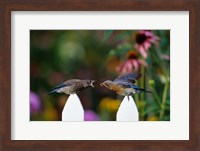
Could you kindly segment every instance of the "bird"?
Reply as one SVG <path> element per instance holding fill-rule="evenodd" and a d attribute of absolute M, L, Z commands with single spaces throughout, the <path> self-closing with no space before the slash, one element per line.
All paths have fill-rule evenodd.
<path fill-rule="evenodd" d="M 137 93 L 143 92 L 152 93 L 152 92 L 139 87 L 133 84 L 137 81 L 135 80 L 139 79 L 141 76 L 141 74 L 139 73 L 128 73 L 130 74 L 126 74 L 118 77 L 112 81 L 111 80 L 107 80 L 102 83 L 100 83 L 100 86 L 104 86 L 109 89 L 113 91 L 122 96 L 128 96 L 128 100 L 129 100 L 129 96 L 134 94 Z"/>
<path fill-rule="evenodd" d="M 72 79 L 68 80 L 64 82 L 52 89 L 52 91 L 47 94 L 49 95 L 55 93 L 64 93 L 68 95 L 77 93 L 85 89 L 90 87 L 94 87 L 94 84 L 92 84 L 96 81 L 94 80 L 85 80 L 75 79 Z"/>

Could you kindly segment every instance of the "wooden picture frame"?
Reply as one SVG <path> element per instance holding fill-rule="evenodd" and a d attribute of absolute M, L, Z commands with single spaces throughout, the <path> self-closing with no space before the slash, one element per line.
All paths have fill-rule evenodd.
<path fill-rule="evenodd" d="M 0 49 L 1 47 L 0 56 L 0 109 L 0 150 L 55 150 L 128 150 L 188 150 L 200 150 L 200 83 L 200 71 L 199 65 L 200 47 L 199 43 L 200 37 L 200 0 L 195 0 L 188 1 L 184 0 L 170 1 L 152 0 L 146 1 L 129 0 L 125 1 L 119 0 L 112 0 L 104 2 L 97 0 L 92 1 L 90 0 L 61 0 L 57 2 L 53 0 L 2 0 L 0 3 L 0 40 Z M 50 141 L 47 140 L 43 141 L 36 140 L 38 141 L 25 140 L 21 141 L 11 140 L 11 12 L 14 11 L 189 11 L 189 85 L 189 140 L 145 140 L 130 140 L 124 141 L 118 140 L 109 140 L 111 141 L 104 140 L 100 141 L 94 140 L 80 140 L 74 141 L 70 140 Z"/>

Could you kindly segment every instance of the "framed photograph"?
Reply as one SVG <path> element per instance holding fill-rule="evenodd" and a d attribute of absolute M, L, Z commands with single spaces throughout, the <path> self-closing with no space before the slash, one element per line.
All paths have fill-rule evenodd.
<path fill-rule="evenodd" d="M 122 27 L 126 30 L 118 30 L 114 29 L 106 30 L 99 29 L 102 25 L 98 27 L 95 24 L 96 30 L 89 30 L 81 29 L 84 23 L 75 30 L 68 30 L 68 28 L 63 26 L 67 30 L 53 29 L 50 30 L 30 29 L 30 58 L 30 74 L 30 121 L 63 121 L 65 116 L 69 115 L 70 120 L 65 118 L 65 121 L 80 121 L 75 119 L 79 114 L 81 121 L 136 121 L 137 119 L 140 121 L 170 121 L 170 33 L 170 29 L 160 30 L 127 30 L 127 27 Z M 92 79 L 90 80 L 82 80 L 79 85 L 89 82 L 86 88 L 79 92 L 75 92 L 81 100 L 81 104 L 84 108 L 85 116 L 81 116 L 81 112 L 78 105 L 72 110 L 76 112 L 69 113 L 70 109 L 68 105 L 72 96 L 70 91 L 80 79 Z M 133 95 L 139 114 L 139 118 L 134 118 L 134 112 L 128 112 L 129 108 L 134 111 L 134 101 L 129 101 Z M 131 87 L 135 87 L 138 93 L 134 94 L 134 88 L 128 95 L 128 100 L 121 103 L 121 101 L 126 94 L 124 91 L 129 91 Z M 62 111 L 64 106 L 68 107 L 66 110 Z M 121 93 L 116 90 L 121 87 Z M 66 81 L 63 85 L 59 83 Z M 52 91 L 50 87 L 55 87 Z M 125 112 L 123 114 L 123 108 L 125 108 Z M 108 17 L 109 12 L 104 18 Z M 135 24 L 132 28 L 136 28 Z M 116 89 L 112 89 L 114 85 Z M 73 99 L 72 103 L 76 103 Z M 89 17 L 92 16 L 85 14 Z"/>
<path fill-rule="evenodd" d="M 199 133 L 200 129 L 199 120 L 199 68 L 198 55 L 200 55 L 198 42 L 199 38 L 199 15 L 200 4 L 198 0 L 190 2 L 181 0 L 177 2 L 146 1 L 142 2 L 134 1 L 123 2 L 119 0 L 106 2 L 96 1 L 64 1 L 54 2 L 50 0 L 42 2 L 36 1 L 6 1 L 0 2 L 0 11 L 1 15 L 0 22 L 1 39 L 0 43 L 1 77 L 0 101 L 1 111 L 0 117 L 1 150 L 81 150 L 200 150 Z"/>

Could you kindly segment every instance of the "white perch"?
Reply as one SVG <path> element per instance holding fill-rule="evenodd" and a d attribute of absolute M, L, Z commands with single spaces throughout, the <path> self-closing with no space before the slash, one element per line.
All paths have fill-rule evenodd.
<path fill-rule="evenodd" d="M 71 94 L 65 104 L 64 108 L 62 112 L 62 121 L 84 121 L 84 110 L 79 98 L 76 94 Z"/>
<path fill-rule="evenodd" d="M 117 113 L 117 117 L 116 121 L 139 121 L 139 115 L 137 107 L 133 98 L 131 97 L 133 96 L 129 96 L 129 97 L 129 101 L 127 96 L 125 96 L 121 104 L 120 105 L 120 106 Z"/>

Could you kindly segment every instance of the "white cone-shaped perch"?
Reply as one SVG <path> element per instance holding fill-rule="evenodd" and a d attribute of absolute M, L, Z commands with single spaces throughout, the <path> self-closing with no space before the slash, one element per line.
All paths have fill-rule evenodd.
<path fill-rule="evenodd" d="M 139 121 L 139 115 L 137 107 L 133 98 L 131 97 L 133 96 L 129 96 L 129 97 L 129 101 L 127 96 L 126 96 L 125 96 L 121 104 L 120 105 L 120 106 L 117 113 L 117 121 Z"/>
<path fill-rule="evenodd" d="M 84 110 L 79 98 L 76 94 L 71 94 L 65 104 L 64 108 L 62 112 L 62 121 L 84 121 Z"/>

